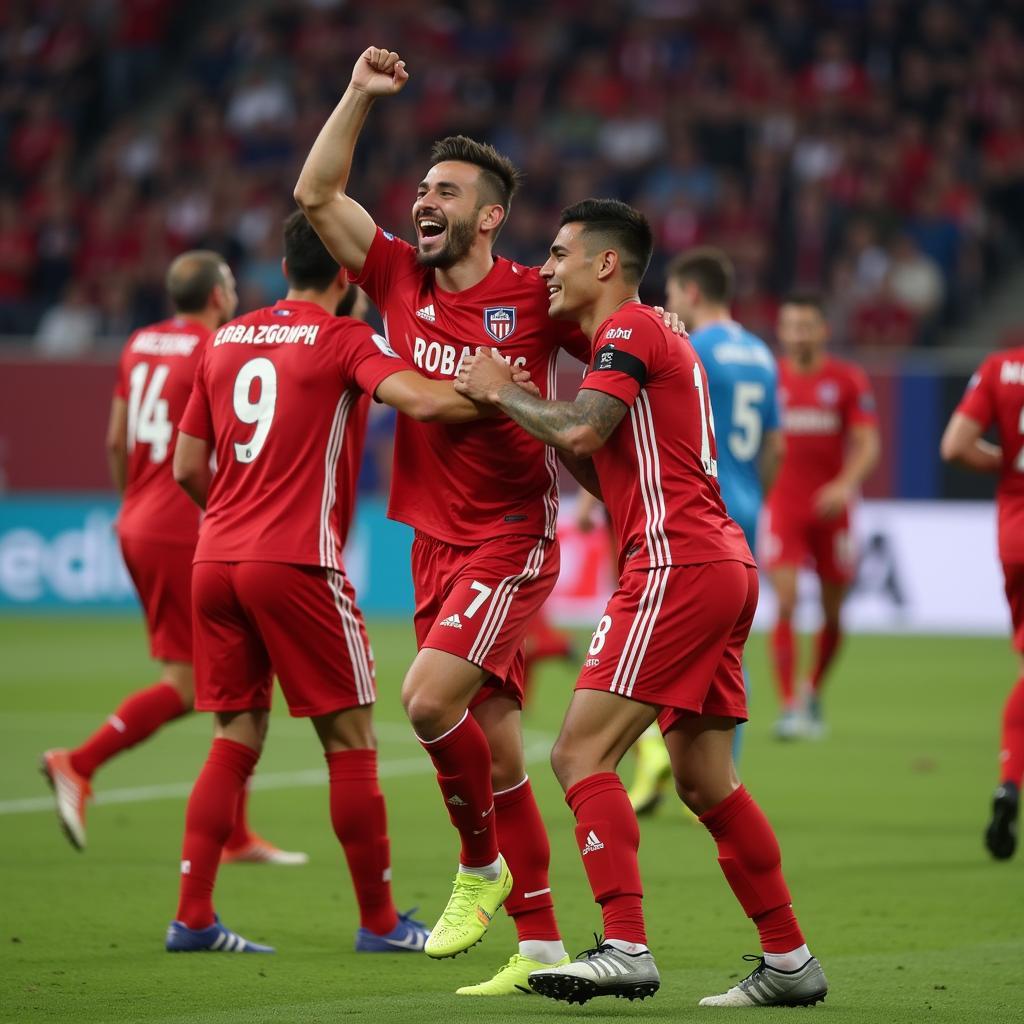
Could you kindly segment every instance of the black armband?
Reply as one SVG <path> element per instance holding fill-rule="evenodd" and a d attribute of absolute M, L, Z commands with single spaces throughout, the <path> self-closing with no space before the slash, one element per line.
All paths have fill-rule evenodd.
<path fill-rule="evenodd" d="M 625 374 L 636 380 L 641 388 L 646 386 L 648 371 L 646 365 L 642 360 L 628 352 L 618 348 L 611 344 L 607 344 L 596 352 L 592 371 L 617 371 Z"/>

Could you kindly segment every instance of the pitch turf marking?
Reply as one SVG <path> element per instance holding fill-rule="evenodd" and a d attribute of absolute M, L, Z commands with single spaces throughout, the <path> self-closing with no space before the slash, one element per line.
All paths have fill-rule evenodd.
<path fill-rule="evenodd" d="M 195 780 L 191 781 L 115 789 L 98 792 L 93 802 L 98 805 L 139 803 L 165 799 L 180 799 L 189 797 Z M 323 768 L 289 772 L 267 772 L 253 776 L 252 788 L 259 790 L 279 790 L 322 786 L 327 784 L 327 773 Z M 420 757 L 380 761 L 378 768 L 379 778 L 402 777 L 429 774 L 434 770 L 429 758 L 424 753 Z M 53 811 L 53 796 L 0 800 L 0 815 L 9 815 Z M 553 741 L 552 737 L 528 730 L 523 737 L 528 741 L 524 752 L 527 764 L 548 759 Z"/>

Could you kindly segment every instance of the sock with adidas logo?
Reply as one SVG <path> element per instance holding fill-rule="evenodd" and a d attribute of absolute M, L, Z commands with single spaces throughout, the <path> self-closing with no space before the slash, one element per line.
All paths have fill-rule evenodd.
<path fill-rule="evenodd" d="M 451 821 L 458 831 L 461 839 L 460 863 L 465 867 L 478 868 L 491 865 L 499 856 L 491 779 L 491 755 L 487 739 L 476 719 L 467 711 L 455 726 L 436 739 L 420 741 L 435 766 L 438 780 Z"/>
<path fill-rule="evenodd" d="M 642 907 L 642 887 L 638 863 L 639 825 L 625 790 L 617 774 L 612 771 L 592 775 L 575 784 L 566 793 L 566 801 L 578 821 L 575 833 L 586 873 L 596 902 L 601 906 L 605 935 L 627 943 L 647 944 Z"/>

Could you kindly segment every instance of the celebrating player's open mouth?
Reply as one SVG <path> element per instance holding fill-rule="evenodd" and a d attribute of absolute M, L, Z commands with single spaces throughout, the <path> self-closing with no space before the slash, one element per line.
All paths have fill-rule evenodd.
<path fill-rule="evenodd" d="M 448 235 L 446 219 L 442 215 L 435 213 L 419 215 L 416 220 L 417 238 L 421 252 L 443 248 Z"/>

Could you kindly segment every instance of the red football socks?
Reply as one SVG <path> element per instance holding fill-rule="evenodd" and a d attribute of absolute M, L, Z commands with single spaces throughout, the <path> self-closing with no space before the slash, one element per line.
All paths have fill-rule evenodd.
<path fill-rule="evenodd" d="M 840 646 L 842 635 L 840 627 L 825 625 L 818 634 L 816 645 L 816 659 L 810 682 L 814 693 L 818 693 L 821 688 L 824 678 Z"/>
<path fill-rule="evenodd" d="M 770 823 L 746 789 L 741 785 L 727 798 L 699 818 L 717 843 L 719 864 L 738 901 L 757 927 L 763 951 L 769 953 L 786 953 L 803 946 L 804 940 L 792 909 L 790 894 L 782 873 L 780 848 Z"/>
<path fill-rule="evenodd" d="M 491 781 L 491 755 L 487 739 L 476 719 L 467 711 L 458 724 L 437 739 L 420 741 L 432 760 L 451 821 L 459 832 L 462 844 L 460 863 L 466 867 L 483 867 L 494 863 L 499 855 L 497 832 L 492 811 L 494 803 Z"/>
<path fill-rule="evenodd" d="M 239 795 L 233 829 L 224 847 L 229 850 L 240 850 L 249 845 L 253 838 L 249 825 L 247 813 L 250 789 L 248 783 Z"/>
<path fill-rule="evenodd" d="M 377 752 L 371 748 L 325 753 L 329 771 L 331 820 L 336 835 L 343 848 L 350 872 L 360 913 L 360 926 L 380 935 L 385 935 L 396 927 L 398 919 L 391 891 L 390 846 L 388 837 L 385 801 L 378 783 Z"/>
<path fill-rule="evenodd" d="M 565 798 L 577 821 L 575 833 L 586 873 L 596 902 L 602 907 L 605 937 L 645 945 L 646 937 L 642 906 L 643 893 L 638 864 L 639 830 L 637 819 L 621 781 L 615 772 L 593 774 L 570 787 Z"/>
<path fill-rule="evenodd" d="M 537 806 L 529 779 L 525 779 L 515 787 L 494 794 L 494 801 L 498 843 L 514 880 L 513 888 L 503 907 L 514 920 L 520 943 L 531 940 L 554 941 L 560 938 L 553 907 L 549 878 L 550 847 L 546 829 Z"/>
<path fill-rule="evenodd" d="M 784 707 L 793 705 L 794 697 L 795 648 L 792 621 L 780 619 L 776 624 L 772 633 L 771 646 L 779 695 Z"/>
<path fill-rule="evenodd" d="M 159 682 L 128 697 L 102 727 L 80 746 L 70 753 L 71 764 L 75 771 L 89 780 L 100 766 L 116 754 L 141 742 L 166 723 L 192 710 L 183 703 L 178 691 L 169 683 Z"/>
<path fill-rule="evenodd" d="M 1022 675 L 1008 697 L 1004 710 L 1000 758 L 1001 764 L 1000 782 L 1011 782 L 1019 787 L 1024 781 L 1024 675 Z"/>
<path fill-rule="evenodd" d="M 180 896 L 177 919 L 193 930 L 205 928 L 215 922 L 212 896 L 222 849 L 231 832 L 238 805 L 239 798 L 259 758 L 259 752 L 243 744 L 222 738 L 214 740 L 203 768 L 193 788 L 187 807 L 181 869 Z"/>

